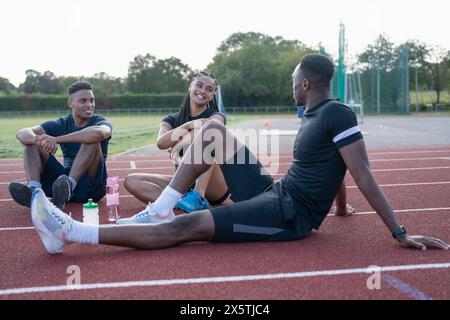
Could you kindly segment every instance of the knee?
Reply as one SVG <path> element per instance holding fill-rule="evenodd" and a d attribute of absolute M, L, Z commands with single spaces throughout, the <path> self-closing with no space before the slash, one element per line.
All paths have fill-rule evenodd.
<path fill-rule="evenodd" d="M 192 241 L 196 241 L 207 240 L 211 238 L 214 233 L 214 224 L 210 212 L 204 211 L 193 213 L 180 215 L 175 217 L 170 223 L 170 237 L 180 243 Z"/>
<path fill-rule="evenodd" d="M 175 240 L 177 242 L 183 242 L 190 238 L 191 234 L 194 229 L 194 223 L 193 218 L 186 214 L 184 214 L 175 217 L 172 221 L 168 223 L 168 237 Z"/>
<path fill-rule="evenodd" d="M 36 145 L 25 145 L 24 148 L 24 152 L 27 153 L 35 153 L 35 152 L 39 153 L 40 151 L 39 147 Z"/>
<path fill-rule="evenodd" d="M 80 147 L 80 152 L 92 154 L 101 152 L 101 148 L 100 143 L 96 142 L 97 143 L 82 143 Z"/>
<path fill-rule="evenodd" d="M 135 190 L 136 182 L 139 181 L 139 178 L 137 174 L 131 174 L 127 176 L 126 177 L 124 182 L 124 186 L 126 190 L 130 192 Z"/>
<path fill-rule="evenodd" d="M 226 130 L 226 129 L 225 125 L 216 121 L 208 121 L 203 127 L 205 131 L 210 129 L 217 130 L 221 132 L 225 132 Z"/>

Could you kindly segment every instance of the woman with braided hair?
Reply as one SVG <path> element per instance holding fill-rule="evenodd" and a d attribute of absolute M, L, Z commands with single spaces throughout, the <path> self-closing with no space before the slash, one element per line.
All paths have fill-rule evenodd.
<path fill-rule="evenodd" d="M 219 112 L 215 95 L 218 83 L 213 74 L 203 71 L 195 75 L 190 85 L 187 93 L 177 113 L 165 117 L 160 124 L 157 142 L 158 149 L 169 151 L 176 168 L 181 160 L 184 152 L 190 144 L 197 131 L 208 121 L 216 121 L 226 124 L 226 116 Z M 179 202 L 177 207 L 187 212 L 209 208 L 209 204 L 214 205 L 220 204 L 228 198 L 229 194 L 225 180 L 218 165 L 214 165 L 197 179 L 195 185 Z M 146 203 L 155 201 L 171 180 L 172 175 L 135 173 L 127 176 L 125 180 L 125 188 L 138 199 Z"/>

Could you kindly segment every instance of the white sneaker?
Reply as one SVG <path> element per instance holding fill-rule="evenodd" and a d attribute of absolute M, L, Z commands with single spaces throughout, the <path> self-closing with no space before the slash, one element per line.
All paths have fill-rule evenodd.
<path fill-rule="evenodd" d="M 168 221 L 172 220 L 175 216 L 172 210 L 164 214 L 161 214 L 154 211 L 150 203 L 144 210 L 133 216 L 129 218 L 125 218 L 116 220 L 116 224 L 137 224 L 152 223 L 150 224 L 158 223 L 164 221 Z"/>
<path fill-rule="evenodd" d="M 66 234 L 72 229 L 72 219 L 48 200 L 43 190 L 38 187 L 33 193 L 31 203 L 31 215 L 33 224 L 37 232 L 38 233 L 45 248 L 50 254 L 55 254 L 62 253 L 64 247 L 68 242 L 66 239 Z"/>

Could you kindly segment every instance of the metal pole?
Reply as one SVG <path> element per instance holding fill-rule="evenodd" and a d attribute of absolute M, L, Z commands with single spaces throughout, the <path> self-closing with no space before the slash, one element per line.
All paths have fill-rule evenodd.
<path fill-rule="evenodd" d="M 364 119 L 364 105 L 362 91 L 361 80 L 359 72 L 357 75 L 358 77 L 358 82 L 360 98 L 361 110 L 361 123 L 363 123 Z"/>
<path fill-rule="evenodd" d="M 377 52 L 377 114 L 380 114 L 380 61 L 379 52 Z"/>
<path fill-rule="evenodd" d="M 419 110 L 418 95 L 418 66 L 416 62 L 415 67 L 415 91 L 416 107 L 416 112 L 420 111 Z"/>

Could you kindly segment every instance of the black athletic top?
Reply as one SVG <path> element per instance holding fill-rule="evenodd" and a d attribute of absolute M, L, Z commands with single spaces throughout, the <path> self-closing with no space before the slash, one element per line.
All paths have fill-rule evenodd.
<path fill-rule="evenodd" d="M 72 114 L 68 115 L 54 120 L 47 121 L 41 124 L 41 127 L 44 129 L 45 133 L 51 136 L 56 137 L 68 134 L 79 131 L 88 127 L 104 125 L 109 126 L 112 132 L 112 124 L 103 117 L 98 115 L 94 115 L 84 127 L 76 127 Z M 60 146 L 63 154 L 64 160 L 64 167 L 71 167 L 74 160 L 77 155 L 81 145 L 80 143 L 61 143 Z M 107 157 L 108 151 L 108 145 L 111 137 L 107 139 L 100 142 L 103 156 L 105 161 Z"/>
<path fill-rule="evenodd" d="M 225 114 L 215 111 L 214 110 L 210 108 L 206 108 L 204 112 L 197 116 L 193 117 L 189 116 L 189 121 L 208 118 L 216 114 L 218 114 L 223 117 L 225 125 L 227 120 Z M 167 123 L 172 126 L 172 129 L 175 129 L 176 117 L 178 117 L 178 113 L 170 115 L 168 115 L 161 121 Z"/>
<path fill-rule="evenodd" d="M 355 115 L 351 109 L 335 100 L 326 100 L 311 109 L 304 112 L 301 127 L 296 137 L 293 154 L 293 162 L 287 173 L 281 180 L 282 187 L 292 198 L 299 213 L 307 219 L 313 228 L 318 229 L 330 209 L 346 173 L 347 168 L 340 154 L 339 149 L 356 141 L 363 138 Z M 289 221 L 297 212 L 284 212 L 285 218 Z"/>

